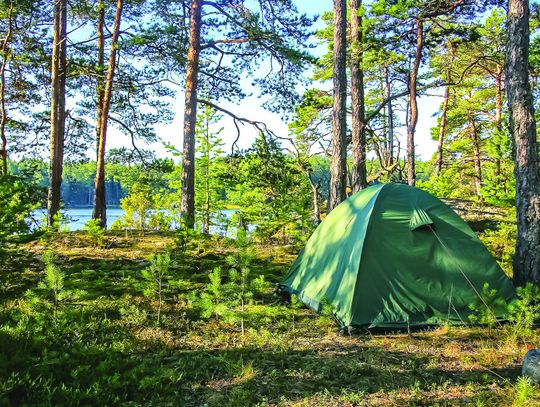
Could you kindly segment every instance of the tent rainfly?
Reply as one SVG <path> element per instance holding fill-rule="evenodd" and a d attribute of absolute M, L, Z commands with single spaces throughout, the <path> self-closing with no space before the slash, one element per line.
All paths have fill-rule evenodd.
<path fill-rule="evenodd" d="M 471 311 L 470 304 L 482 304 L 489 308 L 488 302 L 483 296 L 483 287 L 486 282 L 507 302 L 515 297 L 515 291 L 511 282 L 470 227 L 443 202 L 423 190 L 403 184 L 388 183 L 371 186 L 353 195 L 334 209 L 315 231 L 283 280 L 281 289 L 295 295 L 313 310 L 319 311 L 324 301 L 332 306 L 336 317 L 342 326 L 400 328 L 448 323 L 459 324 L 467 322 Z M 490 309 L 498 318 L 503 317 L 501 310 Z"/>

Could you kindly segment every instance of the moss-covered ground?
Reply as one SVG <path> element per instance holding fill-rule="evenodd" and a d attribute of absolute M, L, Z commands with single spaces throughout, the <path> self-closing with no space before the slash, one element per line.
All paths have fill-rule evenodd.
<path fill-rule="evenodd" d="M 173 260 L 164 288 L 160 323 L 156 318 L 158 299 L 144 294 L 148 283 L 142 276 L 150 254 L 162 252 L 176 243 L 173 234 L 108 234 L 106 248 L 93 247 L 83 233 L 66 233 L 46 240 L 40 239 L 7 250 L 0 265 L 0 406 L 51 405 L 265 406 L 446 405 L 502 406 L 507 405 L 540 405 L 540 387 L 516 386 L 520 371 L 520 362 L 529 347 L 539 345 L 533 341 L 510 341 L 505 329 L 443 327 L 415 333 L 366 333 L 349 336 L 341 333 L 333 320 L 298 306 L 291 306 L 269 289 L 261 295 L 255 295 L 245 309 L 245 331 L 243 335 L 238 321 L 217 316 L 203 317 L 196 302 L 209 282 L 208 275 L 216 266 L 229 267 L 226 258 L 237 250 L 232 240 L 197 237 L 183 250 L 172 250 Z M 268 282 L 277 283 L 297 254 L 292 249 L 269 246 L 256 246 L 249 279 L 264 275 Z M 45 279 L 41 254 L 47 247 L 56 253 L 56 264 L 65 275 L 62 301 L 55 307 L 47 290 L 37 285 Z"/>

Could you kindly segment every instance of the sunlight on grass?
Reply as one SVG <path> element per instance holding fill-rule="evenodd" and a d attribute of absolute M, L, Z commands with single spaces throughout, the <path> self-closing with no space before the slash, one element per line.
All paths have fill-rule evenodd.
<path fill-rule="evenodd" d="M 4 264 L 0 273 L 5 295 L 0 300 L 0 399 L 6 405 L 38 404 L 50 399 L 53 404 L 159 404 L 224 406 L 279 405 L 287 406 L 408 405 L 424 404 L 426 400 L 436 405 L 520 405 L 538 388 L 518 381 L 520 362 L 530 343 L 526 341 L 510 342 L 505 328 L 492 329 L 490 336 L 483 328 L 447 326 L 409 334 L 401 332 L 350 336 L 340 334 L 332 318 L 319 316 L 301 306 L 291 306 L 273 294 L 273 284 L 278 282 L 295 256 L 282 248 L 256 245 L 249 278 L 260 291 L 246 292 L 243 336 L 237 317 L 202 316 L 201 296 L 209 284 L 208 273 L 216 267 L 228 270 L 227 256 L 235 253 L 236 246 L 225 239 L 218 244 L 199 238 L 191 243 L 185 256 L 171 252 L 170 267 L 162 282 L 161 319 L 156 318 L 160 300 L 144 295 L 149 286 L 143 272 L 149 267 L 148 255 L 165 251 L 174 241 L 172 237 L 149 234 L 132 238 L 113 234 L 106 239 L 118 245 L 108 249 L 87 246 L 76 232 L 50 242 L 55 252 L 55 265 L 64 275 L 62 291 L 66 297 L 55 306 L 47 290 L 37 287 L 44 278 L 40 258 L 46 245 L 29 243 L 26 252 L 13 253 L 14 262 Z M 16 284 L 5 284 L 16 276 L 25 277 Z M 225 285 L 229 274 L 223 273 L 220 278 Z M 22 275 L 14 264 L 24 264 Z M 226 306 L 236 307 L 234 300 Z"/>

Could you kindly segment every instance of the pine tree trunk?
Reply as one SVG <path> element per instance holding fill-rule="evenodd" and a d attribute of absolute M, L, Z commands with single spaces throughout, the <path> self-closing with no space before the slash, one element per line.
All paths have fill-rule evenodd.
<path fill-rule="evenodd" d="M 67 26 L 67 0 L 55 0 L 54 5 L 53 40 L 53 44 L 51 68 L 51 124 L 50 147 L 50 159 L 49 178 L 47 222 L 48 226 L 53 226 L 55 217 L 60 210 L 63 161 L 64 140 L 65 134 L 65 114 L 66 60 Z"/>
<path fill-rule="evenodd" d="M 529 43 L 529 0 L 509 0 L 507 18 L 507 38 L 505 64 L 506 90 L 509 109 L 510 130 L 514 140 L 514 169 L 516 184 L 517 235 L 513 277 L 515 285 L 522 286 L 531 281 L 540 286 L 540 180 L 536 128 L 533 105 L 533 99 L 529 81 L 528 63 Z"/>
<path fill-rule="evenodd" d="M 347 165 L 346 158 L 347 153 L 346 138 L 346 96 L 347 92 L 346 69 L 346 0 L 334 0 L 334 42 L 333 57 L 334 61 L 333 72 L 333 93 L 334 97 L 332 118 L 333 132 L 332 142 L 333 146 L 331 161 L 329 198 L 327 212 L 329 212 L 333 209 L 346 198 Z"/>
<path fill-rule="evenodd" d="M 447 83 L 445 87 L 445 91 L 440 125 L 438 142 L 437 149 L 437 156 L 434 173 L 435 173 L 435 177 L 439 175 L 442 169 L 443 157 L 443 146 L 445 133 L 446 129 L 447 119 L 447 112 L 448 108 L 450 91 L 451 69 L 451 65 L 449 64 L 446 71 L 446 77 L 445 79 Z"/>
<path fill-rule="evenodd" d="M 417 30 L 417 42 L 414 62 L 412 71 L 410 76 L 409 85 L 410 115 L 407 132 L 407 180 L 409 185 L 414 186 L 416 182 L 415 163 L 415 150 L 414 139 L 415 131 L 418 119 L 417 94 L 417 79 L 422 57 L 423 41 L 423 22 L 419 19 L 416 20 Z"/>
<path fill-rule="evenodd" d="M 188 53 L 188 61 L 186 74 L 185 97 L 184 126 L 183 154 L 182 165 L 182 195 L 181 210 L 184 215 L 187 228 L 193 228 L 195 223 L 195 132 L 197 116 L 197 96 L 199 65 L 201 26 L 202 24 L 202 0 L 192 0 L 191 4 L 190 27 L 190 43 Z"/>
<path fill-rule="evenodd" d="M 362 60 L 362 46 L 363 42 L 362 33 L 362 17 L 359 15 L 362 2 L 361 0 L 351 0 L 350 6 L 351 10 L 351 91 L 352 115 L 352 170 L 351 183 L 353 193 L 357 192 L 363 189 L 367 186 L 366 154 L 365 125 L 364 80 L 363 70 L 361 66 Z"/>
<path fill-rule="evenodd" d="M 2 175 L 8 175 L 7 150 L 7 138 L 5 130 L 7 122 L 7 113 L 5 103 L 5 83 L 6 79 L 5 75 L 7 64 L 9 57 L 9 42 L 11 41 L 12 33 L 12 25 L 13 3 L 11 1 L 7 17 L 7 31 L 3 42 L 2 43 L 2 62 L 0 68 L 0 108 L 1 112 L 0 123 L 0 138 L 1 140 L 0 155 L 2 162 Z"/>
<path fill-rule="evenodd" d="M 205 177 L 204 181 L 205 185 L 205 196 L 204 211 L 203 234 L 209 234 L 210 222 L 210 181 L 209 183 L 210 175 L 210 140 L 209 129 L 208 116 L 206 116 L 206 138 L 205 159 L 206 163 L 205 170 Z"/>
<path fill-rule="evenodd" d="M 312 208 L 313 206 L 312 218 L 315 225 L 319 225 L 321 221 L 321 215 L 319 203 L 319 184 L 316 184 L 311 177 L 311 173 L 307 172 L 308 179 L 312 190 Z"/>
<path fill-rule="evenodd" d="M 503 73 L 503 69 L 502 65 L 498 64 L 497 66 L 496 81 L 496 103 L 495 122 L 496 132 L 499 133 L 502 131 L 501 121 L 502 123 L 502 89 Z M 502 147 L 498 141 L 496 147 L 498 154 L 495 161 L 496 165 L 496 175 L 497 177 L 501 175 L 501 169 Z"/>
<path fill-rule="evenodd" d="M 394 155 L 393 157 L 394 143 L 394 126 L 393 107 L 391 99 L 390 101 L 391 93 L 391 84 L 389 78 L 389 71 L 387 65 L 384 68 L 385 94 L 384 92 L 385 97 L 388 101 L 387 106 L 388 124 L 387 133 L 387 149 L 388 153 L 387 162 L 390 167 L 393 163 Z"/>
<path fill-rule="evenodd" d="M 105 177 L 105 158 L 107 131 L 109 112 L 116 65 L 116 59 L 123 6 L 123 0 L 117 0 L 115 20 L 112 37 L 111 48 L 104 91 L 103 92 L 103 100 L 99 132 L 98 145 L 97 165 L 94 192 L 94 205 L 92 218 L 99 220 L 99 225 L 106 228 L 106 200 Z"/>
<path fill-rule="evenodd" d="M 481 189 L 482 177 L 480 143 L 478 132 L 475 120 L 472 112 L 468 110 L 469 116 L 469 132 L 473 150 L 473 160 L 475 171 L 475 186 L 476 192 L 479 202 L 483 202 L 483 198 Z"/>
<path fill-rule="evenodd" d="M 103 102 L 103 97 L 105 86 L 105 58 L 104 54 L 105 42 L 104 32 L 105 20 L 105 6 L 103 0 L 98 0 L 97 41 L 97 77 L 96 90 L 97 100 L 96 139 L 96 161 L 99 148 L 100 133 L 102 116 Z"/>

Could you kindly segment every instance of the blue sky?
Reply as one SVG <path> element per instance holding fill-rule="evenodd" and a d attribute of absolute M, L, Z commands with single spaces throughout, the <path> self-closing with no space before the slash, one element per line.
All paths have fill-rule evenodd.
<path fill-rule="evenodd" d="M 431 95 L 419 97 L 419 117 L 416 135 L 416 152 L 419 157 L 425 160 L 430 159 L 436 148 L 436 142 L 431 140 L 430 129 L 436 125 L 436 118 L 432 116 L 437 112 L 441 103 L 441 97 Z M 223 103 L 224 107 L 240 116 L 264 122 L 277 134 L 283 136 L 287 136 L 287 125 L 278 114 L 271 113 L 261 107 L 262 101 L 255 97 L 249 97 L 239 104 Z M 163 141 L 171 144 L 181 150 L 183 138 L 183 119 L 184 95 L 182 90 L 178 90 L 173 106 L 176 113 L 172 123 L 161 125 L 156 128 L 158 134 Z M 300 12 L 310 15 L 319 15 L 325 11 L 331 10 L 333 3 L 329 0 L 295 0 L 296 4 Z M 236 129 L 231 119 L 225 117 L 218 126 L 224 127 L 222 134 L 225 151 L 230 151 L 230 147 L 236 136 Z M 242 133 L 238 144 L 240 148 L 245 148 L 250 146 L 256 136 L 255 130 L 247 125 L 241 128 Z M 127 138 L 112 128 L 108 148 L 119 147 L 129 144 Z M 154 150 L 160 156 L 166 155 L 165 149 L 160 142 L 143 147 Z M 325 52 L 326 46 L 322 45 L 314 49 L 315 54 Z M 402 133 L 401 138 L 401 157 L 403 155 L 406 144 Z M 246 80 L 246 86 L 249 86 L 250 80 Z M 399 129 L 403 134 L 405 129 Z M 319 27 L 323 25 L 319 22 Z"/>

